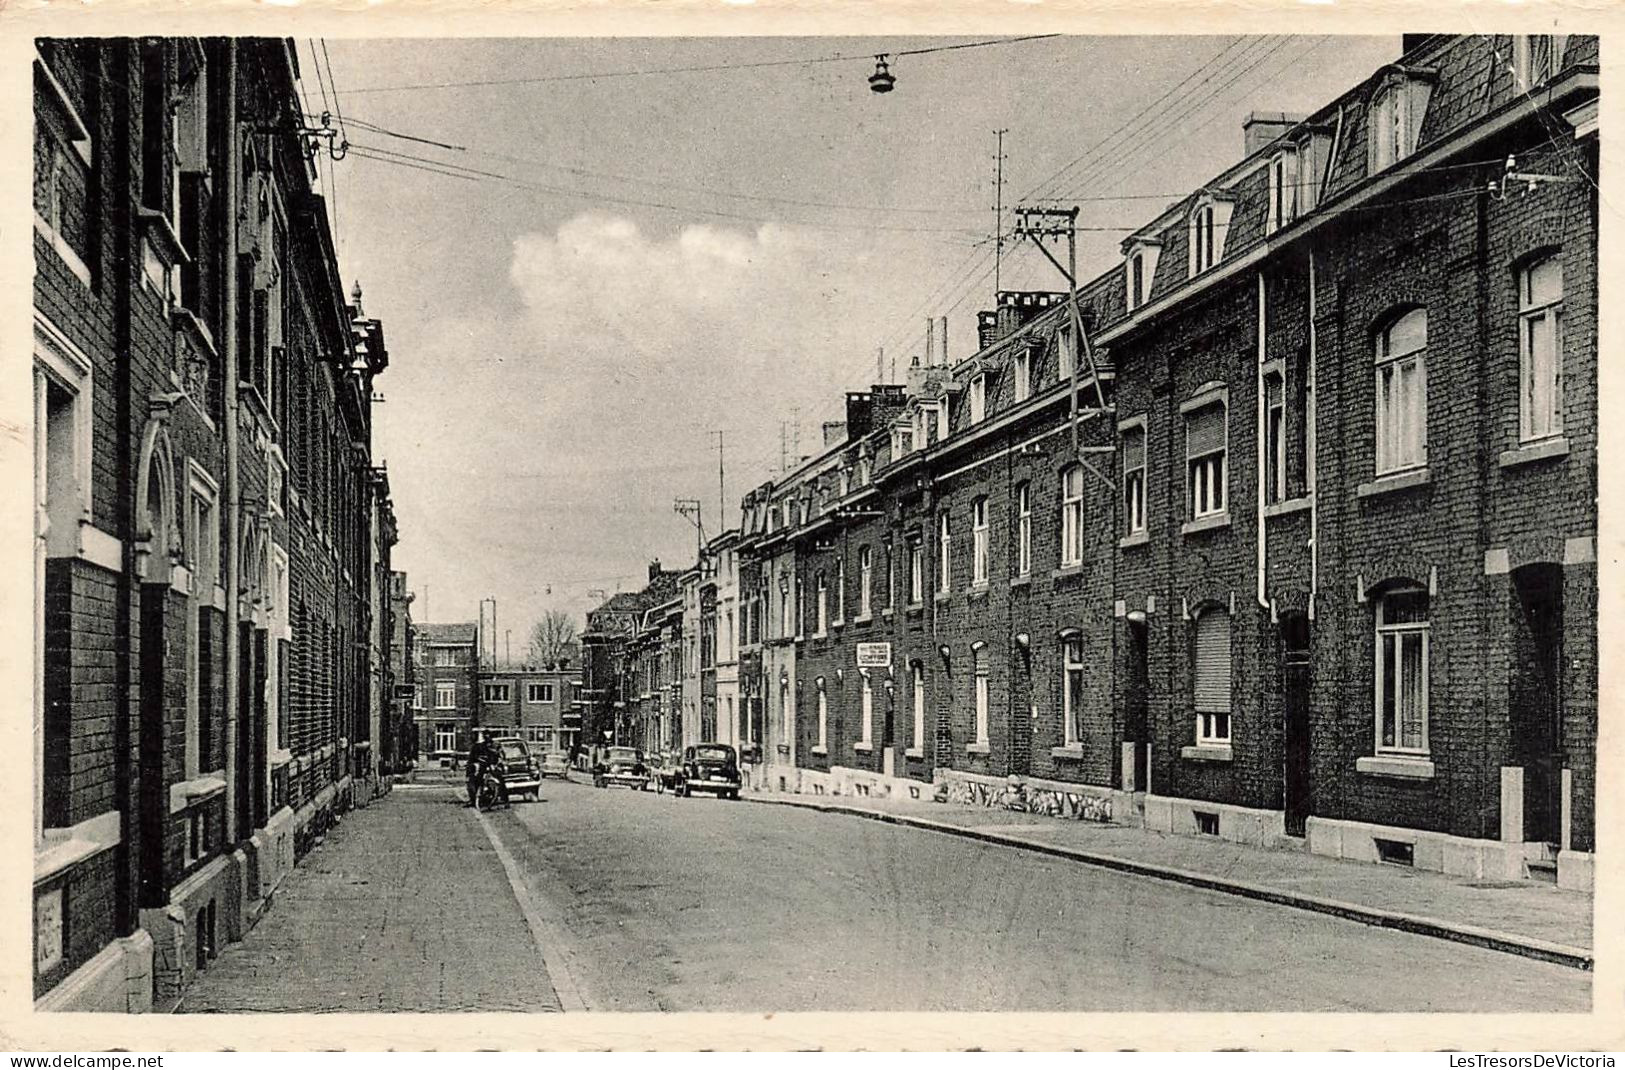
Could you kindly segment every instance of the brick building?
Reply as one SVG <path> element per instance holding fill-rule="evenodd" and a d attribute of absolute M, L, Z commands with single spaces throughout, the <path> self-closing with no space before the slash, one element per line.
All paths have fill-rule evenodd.
<path fill-rule="evenodd" d="M 746 500 L 745 547 L 768 599 L 758 692 L 767 697 L 765 760 L 794 759 L 783 786 L 818 791 L 918 790 L 934 778 L 956 797 L 1481 876 L 1590 881 L 1596 733 L 1596 39 L 1588 37 L 1407 37 L 1405 55 L 1307 117 L 1256 113 L 1243 125 L 1242 158 L 1127 238 L 1121 262 L 1078 286 L 1076 323 L 1066 293 L 1005 294 L 980 319 L 976 351 L 911 369 L 909 384 L 851 396 L 844 438 Z"/>
<path fill-rule="evenodd" d="M 501 668 L 494 667 L 481 673 L 479 684 L 480 701 L 478 728 L 525 739 L 540 751 L 553 750 L 570 751 L 577 742 L 578 730 L 571 726 L 569 715 L 577 688 L 581 686 L 582 673 L 566 664 L 549 668 L 526 666 Z"/>
<path fill-rule="evenodd" d="M 472 730 L 478 726 L 481 701 L 478 627 L 473 621 L 441 624 L 425 623 L 414 625 L 412 643 L 417 681 L 413 700 L 418 713 L 418 752 L 423 758 L 447 764 L 467 753 L 473 738 Z"/>
<path fill-rule="evenodd" d="M 34 65 L 35 768 L 34 995 L 41 1009 L 139 1010 L 171 1003 L 228 940 L 239 938 L 311 837 L 351 800 L 355 747 L 369 719 L 372 517 L 386 491 L 369 479 L 371 381 L 388 366 L 380 328 L 346 305 L 300 116 L 297 57 L 284 39 L 39 40 Z"/>
<path fill-rule="evenodd" d="M 406 573 L 392 570 L 389 574 L 389 602 L 390 610 L 386 656 L 393 685 L 388 692 L 391 699 L 388 733 L 393 740 L 392 752 L 397 769 L 416 762 L 419 756 L 418 730 L 416 720 L 420 712 L 421 695 L 417 683 L 417 662 L 413 652 L 414 631 L 411 619 L 411 605 L 415 596 L 408 588 Z"/>
<path fill-rule="evenodd" d="M 586 628 L 580 637 L 583 733 L 580 741 L 585 747 L 611 743 L 647 747 L 649 717 L 655 710 L 655 692 L 647 689 L 651 638 L 648 633 L 652 627 L 658 637 L 668 626 L 645 619 L 651 609 L 680 597 L 682 573 L 663 569 L 658 560 L 650 562 L 646 587 L 636 592 L 619 592 L 587 614 Z M 681 620 L 672 634 L 681 637 Z"/>

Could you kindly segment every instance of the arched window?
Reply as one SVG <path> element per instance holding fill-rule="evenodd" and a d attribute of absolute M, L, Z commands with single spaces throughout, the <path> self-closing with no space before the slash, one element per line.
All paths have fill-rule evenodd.
<path fill-rule="evenodd" d="M 1197 726 L 1197 741 L 1199 745 L 1229 745 L 1231 736 L 1231 620 L 1227 611 L 1220 607 L 1212 607 L 1200 613 L 1196 618 L 1192 682 L 1192 690 Z"/>
<path fill-rule="evenodd" d="M 1063 567 L 1081 565 L 1083 556 L 1082 512 L 1083 506 L 1083 472 L 1081 466 L 1075 465 L 1064 470 L 1061 476 L 1062 505 L 1061 510 L 1061 563 Z"/>
<path fill-rule="evenodd" d="M 1421 466 L 1426 462 L 1427 402 L 1426 363 L 1428 318 L 1426 308 L 1418 308 L 1401 315 L 1378 335 L 1375 349 L 1376 471 L 1378 475 Z"/>
<path fill-rule="evenodd" d="M 827 694 L 824 677 L 819 677 L 816 682 L 817 722 L 818 737 L 817 748 L 819 752 L 827 752 L 828 724 L 828 717 Z"/>
<path fill-rule="evenodd" d="M 1084 666 L 1082 636 L 1075 632 L 1069 632 L 1062 635 L 1063 669 L 1063 744 L 1069 747 L 1077 746 L 1082 738 L 1079 729 L 1080 716 L 1083 706 L 1084 684 L 1083 670 Z"/>
<path fill-rule="evenodd" d="M 866 545 L 859 549 L 860 586 L 859 593 L 859 618 L 864 619 L 871 616 L 872 556 L 872 549 Z"/>
<path fill-rule="evenodd" d="M 1378 752 L 1424 757 L 1428 752 L 1429 593 L 1416 587 L 1391 590 L 1376 601 L 1376 742 Z"/>
<path fill-rule="evenodd" d="M 986 747 L 989 741 L 989 716 L 990 712 L 989 675 L 985 643 L 977 643 L 972 645 L 973 677 L 973 691 L 975 722 L 975 743 Z"/>
<path fill-rule="evenodd" d="M 1531 264 L 1518 273 L 1519 304 L 1520 398 L 1520 441 L 1531 441 L 1562 434 L 1562 322 L 1563 274 L 1560 259 L 1553 254 Z"/>
<path fill-rule="evenodd" d="M 923 668 L 917 661 L 911 668 L 912 678 L 913 723 L 912 750 L 923 753 L 925 730 L 925 720 L 926 700 Z"/>
<path fill-rule="evenodd" d="M 873 697 L 872 684 L 868 674 L 864 673 L 861 678 L 861 735 L 860 742 L 866 746 L 872 744 L 873 710 Z"/>
<path fill-rule="evenodd" d="M 1022 482 L 1016 489 L 1017 536 L 1016 559 L 1018 575 L 1025 576 L 1031 573 L 1031 534 L 1032 526 L 1030 485 Z"/>

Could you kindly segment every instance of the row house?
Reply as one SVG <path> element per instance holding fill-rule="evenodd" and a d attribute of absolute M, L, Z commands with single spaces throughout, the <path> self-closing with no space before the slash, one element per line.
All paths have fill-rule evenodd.
<path fill-rule="evenodd" d="M 443 765 L 453 764 L 469 751 L 479 719 L 480 697 L 478 688 L 480 669 L 478 626 L 472 622 L 424 623 L 413 626 L 411 644 L 415 667 L 414 704 L 417 714 L 418 753 Z"/>
<path fill-rule="evenodd" d="M 581 672 L 565 664 L 546 667 L 497 667 L 482 672 L 479 678 L 479 703 L 478 727 L 499 735 L 525 739 L 536 751 L 573 750 L 578 742 L 578 729 L 572 724 L 571 713 L 582 684 Z"/>
<path fill-rule="evenodd" d="M 416 660 L 413 653 L 413 627 L 410 610 L 415 595 L 409 590 L 406 572 L 391 570 L 388 576 L 389 612 L 385 655 L 388 677 L 394 682 L 384 690 L 390 699 L 386 734 L 392 741 L 389 752 L 394 762 L 388 771 L 397 772 L 411 767 L 419 758 L 417 682 Z"/>
<path fill-rule="evenodd" d="M 1311 115 L 1253 114 L 1243 129 L 1243 158 L 1128 237 L 1121 262 L 1068 293 L 1000 294 L 969 357 L 911 370 L 909 384 L 850 397 L 845 438 L 746 501 L 745 540 L 767 608 L 760 648 L 765 750 L 766 786 L 819 790 L 911 790 L 935 779 L 947 796 L 1495 879 L 1535 876 L 1588 885 L 1595 828 L 1597 40 L 1589 36 L 1408 36 L 1403 56 Z"/>
<path fill-rule="evenodd" d="M 279 39 L 39 39 L 34 54 L 34 747 L 35 763 L 34 998 L 41 1009 L 140 1010 L 172 1004 L 228 940 L 239 939 L 298 855 L 351 798 L 355 743 L 368 731 L 375 516 L 388 492 L 370 479 L 372 381 L 388 366 L 380 328 L 346 303 L 300 109 L 299 69 L 292 42 Z"/>
<path fill-rule="evenodd" d="M 683 572 L 663 569 L 657 559 L 649 564 L 647 585 L 638 592 L 619 592 L 587 614 L 586 627 L 579 640 L 582 659 L 580 710 L 582 728 L 579 744 L 588 748 L 609 745 L 645 746 L 648 739 L 648 716 L 654 706 L 652 690 L 645 704 L 644 680 L 637 670 L 650 643 L 645 637 L 646 617 L 652 607 L 665 605 L 683 597 Z M 664 623 L 654 632 L 664 635 Z"/>

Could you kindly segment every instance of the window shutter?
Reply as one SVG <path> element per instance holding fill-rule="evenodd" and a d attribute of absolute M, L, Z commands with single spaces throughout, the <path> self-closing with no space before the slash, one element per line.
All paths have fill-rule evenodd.
<path fill-rule="evenodd" d="M 1187 457 L 1194 458 L 1221 450 L 1225 447 L 1225 405 L 1215 404 L 1188 414 L 1186 423 L 1187 441 Z"/>
<path fill-rule="evenodd" d="M 1123 438 L 1123 468 L 1128 471 L 1143 467 L 1145 463 L 1145 434 L 1143 429 L 1136 428 L 1125 431 Z"/>
<path fill-rule="evenodd" d="M 1229 615 L 1221 610 L 1211 610 L 1198 617 L 1196 624 L 1196 643 L 1193 689 L 1196 712 L 1229 712 L 1231 703 L 1231 631 Z"/>

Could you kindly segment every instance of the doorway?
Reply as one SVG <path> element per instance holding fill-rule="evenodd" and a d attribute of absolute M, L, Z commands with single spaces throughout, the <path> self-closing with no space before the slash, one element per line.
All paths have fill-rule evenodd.
<path fill-rule="evenodd" d="M 1524 769 L 1524 841 L 1557 844 L 1561 834 L 1561 814 L 1563 642 L 1562 566 L 1544 563 L 1526 565 L 1511 572 L 1509 707 L 1511 726 L 1511 761 Z"/>
<path fill-rule="evenodd" d="M 1311 630 L 1307 613 L 1291 612 L 1281 616 L 1284 802 L 1284 820 L 1286 834 L 1297 837 L 1304 837 L 1312 800 L 1310 699 L 1311 667 Z"/>

